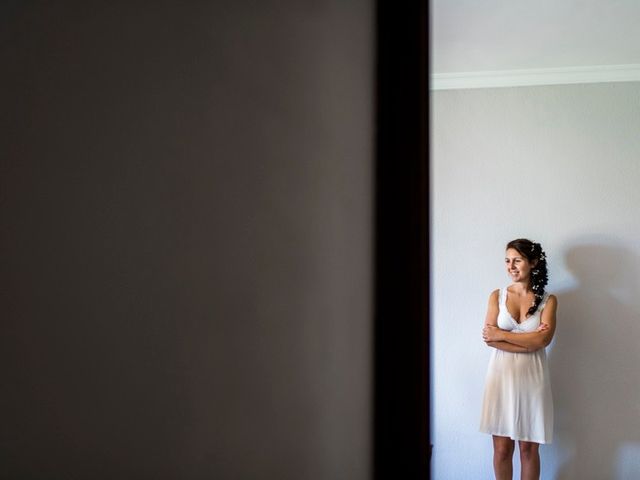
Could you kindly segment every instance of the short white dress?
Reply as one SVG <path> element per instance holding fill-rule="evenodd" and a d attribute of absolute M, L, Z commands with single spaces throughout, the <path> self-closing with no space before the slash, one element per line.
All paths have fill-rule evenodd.
<path fill-rule="evenodd" d="M 542 348 L 532 352 L 514 353 L 492 348 L 486 377 L 480 424 L 480 432 L 509 437 L 514 440 L 520 440 L 546 444 L 551 443 L 553 434 L 553 404 L 546 349 Z M 540 324 L 541 313 L 550 295 L 546 292 L 536 312 L 519 324 L 511 315 L 506 307 L 507 287 L 502 287 L 499 294 L 499 314 L 497 320 L 498 328 L 516 333 L 534 332 Z"/>

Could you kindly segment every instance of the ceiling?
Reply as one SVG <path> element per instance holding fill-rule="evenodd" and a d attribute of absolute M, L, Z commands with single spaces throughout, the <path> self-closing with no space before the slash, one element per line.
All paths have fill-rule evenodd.
<path fill-rule="evenodd" d="M 640 0 L 453 0 L 431 0 L 431 72 L 437 76 L 467 73 L 476 75 L 482 72 L 507 72 L 517 70 L 565 69 L 569 67 L 601 68 L 610 65 L 640 67 Z"/>

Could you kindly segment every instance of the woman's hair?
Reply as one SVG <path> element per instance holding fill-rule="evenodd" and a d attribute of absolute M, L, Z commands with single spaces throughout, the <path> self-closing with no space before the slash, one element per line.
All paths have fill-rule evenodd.
<path fill-rule="evenodd" d="M 548 277 L 546 255 L 539 243 L 533 242 L 527 239 L 515 239 L 508 243 L 505 250 L 511 248 L 515 249 L 522 255 L 527 258 L 530 263 L 537 262 L 532 268 L 530 274 L 530 284 L 535 296 L 535 302 L 529 309 L 527 314 L 533 314 L 537 309 L 543 298 L 545 291 L 545 287 L 548 282 Z"/>

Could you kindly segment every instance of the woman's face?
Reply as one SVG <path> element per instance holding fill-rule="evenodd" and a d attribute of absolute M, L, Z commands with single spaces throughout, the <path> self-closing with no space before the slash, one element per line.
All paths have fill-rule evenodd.
<path fill-rule="evenodd" d="M 533 267 L 526 257 L 522 255 L 515 249 L 511 248 L 506 250 L 505 261 L 507 272 L 513 282 L 522 282 L 528 280 L 531 268 Z"/>

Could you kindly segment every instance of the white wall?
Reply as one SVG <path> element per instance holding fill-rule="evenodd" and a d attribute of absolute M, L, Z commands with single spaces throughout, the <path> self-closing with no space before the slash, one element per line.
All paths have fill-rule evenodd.
<path fill-rule="evenodd" d="M 637 206 L 640 200 L 640 82 L 432 92 L 432 319 L 434 479 L 493 479 L 491 436 L 478 432 L 481 399 L 489 352 L 480 337 L 490 291 L 510 283 L 503 269 L 504 245 L 513 238 L 524 237 L 543 243 L 551 266 L 548 290 L 559 296 L 558 325 L 554 342 L 548 347 L 556 416 L 553 443 L 541 447 L 542 479 L 640 479 L 640 295 L 640 254 Z"/>

